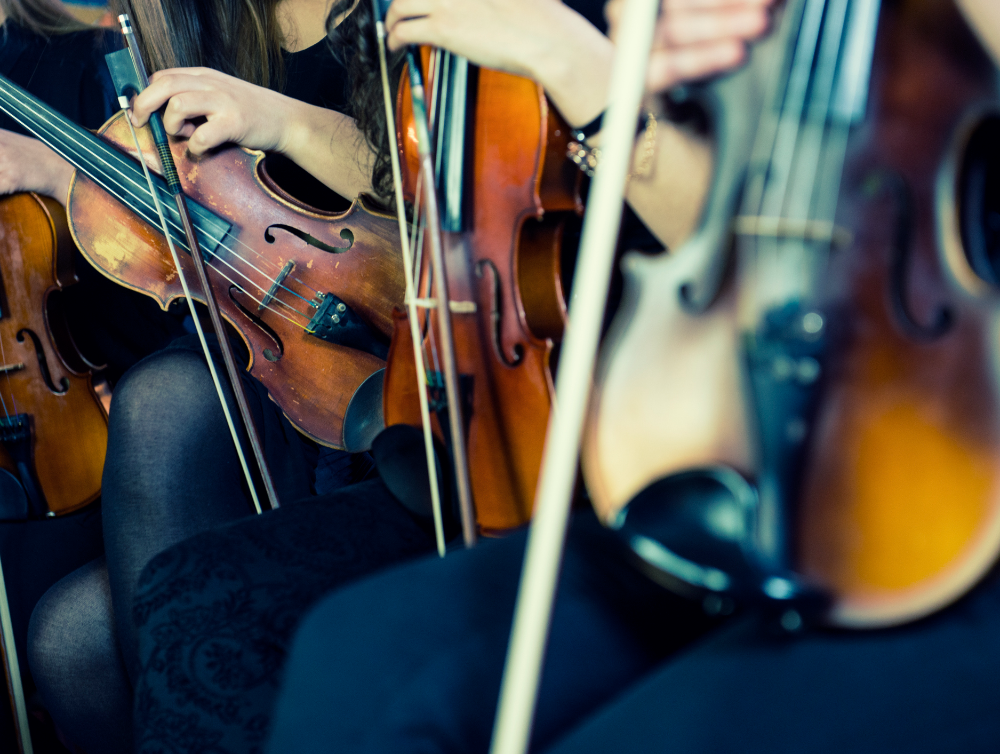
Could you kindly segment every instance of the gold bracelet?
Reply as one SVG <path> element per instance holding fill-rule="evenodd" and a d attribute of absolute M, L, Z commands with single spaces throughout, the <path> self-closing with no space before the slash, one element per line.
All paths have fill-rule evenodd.
<path fill-rule="evenodd" d="M 656 151 L 657 121 L 655 116 L 651 111 L 647 111 L 645 125 L 643 133 L 642 159 L 637 169 L 629 173 L 628 178 L 648 176 L 651 172 Z M 601 156 L 601 151 L 599 147 L 589 147 L 583 142 L 574 140 L 569 142 L 566 156 L 583 172 L 590 177 L 594 175 Z"/>
<path fill-rule="evenodd" d="M 643 178 L 647 177 L 651 174 L 657 146 L 657 121 L 655 115 L 648 110 L 643 138 L 643 150 L 642 157 L 637 169 L 630 173 L 629 177 L 638 177 Z"/>

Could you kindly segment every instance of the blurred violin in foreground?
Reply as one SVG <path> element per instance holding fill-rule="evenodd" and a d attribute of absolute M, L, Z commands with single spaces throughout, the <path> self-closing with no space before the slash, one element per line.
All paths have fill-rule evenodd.
<path fill-rule="evenodd" d="M 843 627 L 876 627 L 913 620 L 949 603 L 973 585 L 996 560 L 1000 539 L 1000 387 L 996 370 L 998 310 L 993 259 L 984 252 L 984 181 L 995 181 L 981 154 L 998 121 L 979 126 L 985 102 L 995 102 L 995 73 L 951 5 L 905 2 L 883 9 L 868 0 L 807 0 L 787 4 L 780 28 L 744 70 L 710 85 L 705 99 L 717 120 L 717 175 L 700 232 L 672 256 L 626 258 L 626 301 L 605 347 L 584 452 L 584 472 L 593 500 L 605 520 L 627 531 L 650 569 L 683 590 L 761 596 L 791 606 L 816 599 L 823 619 Z"/>

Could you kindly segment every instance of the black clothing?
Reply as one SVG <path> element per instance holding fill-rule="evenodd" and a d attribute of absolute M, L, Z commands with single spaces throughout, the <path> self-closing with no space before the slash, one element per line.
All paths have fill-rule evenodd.
<path fill-rule="evenodd" d="M 1000 569 L 995 568 L 970 594 L 936 615 L 899 628 L 867 631 L 808 630 L 790 635 L 752 614 L 735 617 L 703 638 L 679 650 L 679 632 L 699 629 L 689 612 L 641 576 L 602 565 L 600 544 L 580 513 L 571 525 L 536 712 L 532 750 L 549 754 L 655 753 L 882 754 L 886 752 L 987 754 L 996 750 L 1000 729 Z M 293 644 L 273 722 L 270 753 L 486 752 L 493 723 L 524 541 L 514 537 L 445 558 L 409 564 L 343 589 L 324 599 L 305 620 Z"/>
<path fill-rule="evenodd" d="M 253 754 L 262 750 L 292 634 L 306 610 L 329 590 L 379 569 L 433 551 L 434 538 L 412 514 L 391 495 L 380 477 L 323 496 L 295 502 L 256 518 L 239 520 L 191 538 L 154 557 L 144 571 L 136 594 L 134 617 L 140 637 L 156 639 L 139 644 L 143 671 L 135 691 L 136 752 L 163 752 L 179 740 L 193 745 L 181 747 L 191 751 L 210 741 L 212 753 Z"/>
<path fill-rule="evenodd" d="M 85 31 L 56 35 L 45 39 L 9 21 L 0 27 L 0 73 L 73 121 L 89 129 L 97 129 L 109 118 L 115 109 L 112 84 L 103 59 L 104 54 L 117 48 L 117 35 L 110 31 Z M 0 128 L 21 133 L 27 133 L 5 114 L 0 113 Z"/>
<path fill-rule="evenodd" d="M 348 114 L 347 89 L 348 74 L 342 63 L 335 57 L 328 41 L 324 39 L 310 47 L 295 53 L 283 52 L 285 78 L 282 92 L 288 96 L 310 104 Z M 333 212 L 345 211 L 350 205 L 350 201 L 338 195 L 302 168 L 283 155 L 273 153 L 265 159 L 265 168 L 269 176 L 283 189 L 301 202 L 318 209 Z"/>
<path fill-rule="evenodd" d="M 282 92 L 289 97 L 314 105 L 339 112 L 349 114 L 348 91 L 348 76 L 346 68 L 336 55 L 326 38 L 309 47 L 297 52 L 282 52 L 285 74 Z"/>
<path fill-rule="evenodd" d="M 526 541 L 525 530 L 500 540 L 484 541 L 472 549 L 408 564 L 345 588 L 324 599 L 304 621 L 294 641 L 273 720 L 269 752 L 384 754 L 487 752 L 489 745 Z M 549 744 L 581 717 L 611 700 L 619 692 L 714 625 L 697 605 L 669 593 L 637 575 L 621 557 L 618 539 L 588 511 L 575 515 L 570 527 L 532 739 L 534 748 Z M 606 751 L 632 751 L 626 746 Z"/>
<path fill-rule="evenodd" d="M 192 335 L 147 358 L 128 371 L 115 390 L 109 424 L 109 440 L 102 484 L 105 506 L 104 526 L 106 551 L 111 570 L 111 594 L 114 605 L 131 605 L 141 569 L 155 554 L 193 534 L 253 513 L 245 479 L 198 339 Z M 280 501 L 295 500 L 310 495 L 316 448 L 293 429 L 258 381 L 243 371 L 244 389 Z M 138 673 L 132 615 L 128 609 L 116 611 L 117 632 L 131 678 Z M 220 375 L 234 421 L 240 420 L 223 371 Z M 245 440 L 248 465 L 254 463 Z M 221 371 L 221 354 L 213 348 Z"/>

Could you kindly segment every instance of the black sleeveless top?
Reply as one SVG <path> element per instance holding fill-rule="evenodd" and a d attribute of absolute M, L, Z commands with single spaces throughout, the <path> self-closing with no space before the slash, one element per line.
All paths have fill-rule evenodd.
<path fill-rule="evenodd" d="M 117 35 L 109 31 L 82 31 L 56 35 L 46 38 L 35 34 L 8 20 L 0 29 L 0 73 L 73 121 L 90 129 L 96 129 L 109 118 L 115 108 L 112 85 L 103 59 L 104 54 L 115 49 Z M 5 115 L 0 114 L 0 128 L 24 133 L 22 129 Z"/>
<path fill-rule="evenodd" d="M 285 71 L 282 93 L 295 99 L 317 106 L 343 113 L 347 112 L 347 89 L 348 75 L 345 67 L 334 54 L 327 39 L 323 39 L 310 47 L 294 53 L 283 52 Z M 281 155 L 274 154 L 267 157 L 265 167 L 270 177 L 287 192 L 308 205 L 327 211 L 344 211 L 350 204 L 349 200 L 338 195 L 289 159 Z"/>

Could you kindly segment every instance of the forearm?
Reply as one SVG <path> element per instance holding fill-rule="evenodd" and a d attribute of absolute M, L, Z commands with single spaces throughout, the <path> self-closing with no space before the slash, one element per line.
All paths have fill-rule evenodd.
<path fill-rule="evenodd" d="M 72 166 L 45 145 L 36 139 L 0 130 L 0 195 L 28 191 L 34 192 L 48 196 L 62 203 L 66 202 L 69 186 L 73 172 Z"/>
<path fill-rule="evenodd" d="M 353 119 L 340 113 L 297 101 L 287 116 L 287 125 L 276 148 L 331 189 L 347 198 L 352 198 L 363 192 L 371 192 L 371 173 L 374 156 L 366 140 L 357 127 Z"/>
<path fill-rule="evenodd" d="M 578 127 L 586 124 L 606 109 L 614 47 L 609 39 L 575 11 L 560 3 L 552 9 L 551 25 L 544 29 L 545 33 L 531 39 L 535 49 L 524 57 L 530 62 L 529 75 L 542 85 L 551 100 L 571 126 Z"/>
<path fill-rule="evenodd" d="M 964 13 L 970 24 L 990 53 L 996 63 L 1000 65 L 1000 4 L 995 0 L 958 0 L 958 5 Z"/>
<path fill-rule="evenodd" d="M 640 133 L 633 158 L 633 175 L 627 188 L 626 199 L 645 224 L 668 249 L 677 249 L 696 228 L 712 179 L 713 157 L 710 143 L 705 139 L 660 117 L 658 122 L 655 146 L 652 161 L 647 171 L 642 170 L 647 151 L 644 135 Z"/>

